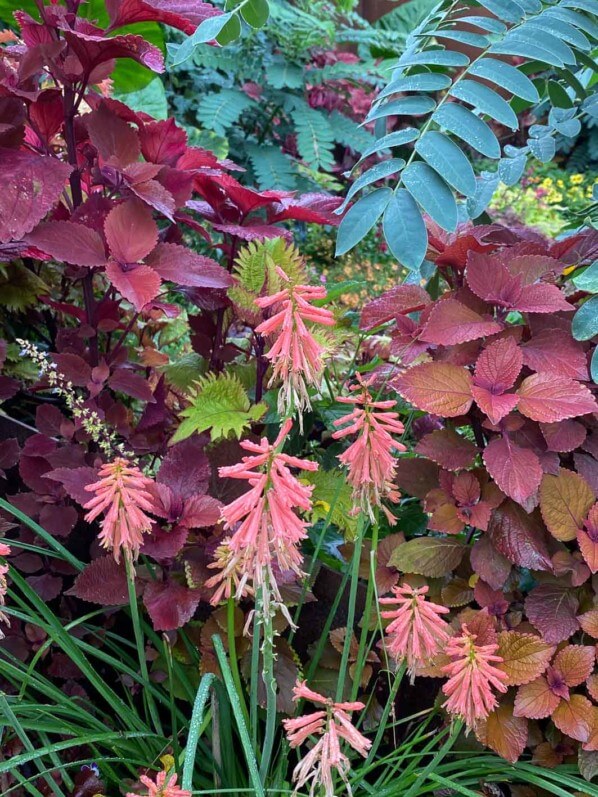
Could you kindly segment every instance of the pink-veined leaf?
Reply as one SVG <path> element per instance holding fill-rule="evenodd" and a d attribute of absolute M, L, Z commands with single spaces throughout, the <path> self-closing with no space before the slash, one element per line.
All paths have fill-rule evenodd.
<path fill-rule="evenodd" d="M 483 387 L 480 387 L 474 384 L 472 388 L 472 394 L 475 401 L 478 406 L 488 417 L 491 423 L 496 425 L 505 417 L 516 408 L 519 398 L 515 393 L 507 393 L 495 394 L 491 391 Z"/>
<path fill-rule="evenodd" d="M 491 318 L 485 318 L 455 299 L 449 298 L 437 302 L 428 316 L 427 321 L 419 337 L 422 341 L 439 345 L 449 346 L 474 340 L 500 332 L 503 327 Z"/>
<path fill-rule="evenodd" d="M 174 167 L 181 156 L 185 154 L 187 141 L 187 135 L 184 129 L 177 126 L 173 118 L 166 120 L 160 120 L 143 125 L 140 129 L 139 133 L 143 157 L 148 161 L 158 164 L 162 164 Z"/>
<path fill-rule="evenodd" d="M 107 216 L 104 228 L 107 241 L 112 257 L 121 264 L 128 264 L 137 263 L 147 256 L 156 246 L 158 239 L 158 228 L 152 217 L 151 211 L 140 200 L 130 200 L 116 206 Z"/>
<path fill-rule="evenodd" d="M 398 392 L 408 401 L 419 409 L 444 417 L 455 417 L 466 413 L 472 405 L 472 376 L 466 368 L 446 363 L 424 363 L 413 367 L 395 380 Z"/>
<path fill-rule="evenodd" d="M 537 455 L 531 450 L 517 446 L 507 436 L 493 439 L 484 450 L 483 456 L 486 467 L 500 489 L 511 498 L 519 503 L 523 503 L 535 493 L 540 485 L 543 473 L 541 465 Z"/>
<path fill-rule="evenodd" d="M 97 149 L 102 161 L 122 168 L 128 164 L 136 162 L 140 154 L 140 146 L 138 134 L 127 122 L 115 114 L 105 103 L 101 102 L 98 108 L 84 117 L 85 123 L 93 146 Z"/>
<path fill-rule="evenodd" d="M 572 379 L 547 373 L 536 373 L 524 379 L 517 392 L 519 396 L 518 410 L 524 415 L 535 421 L 550 423 L 584 415 L 589 413 L 598 412 L 598 404 L 587 387 Z"/>
<path fill-rule="evenodd" d="M 570 452 L 579 448 L 585 440 L 587 435 L 587 428 L 577 421 L 573 420 L 566 420 L 558 422 L 539 424 L 546 443 L 548 451 L 557 452 Z"/>
<path fill-rule="evenodd" d="M 545 372 L 574 379 L 588 380 L 588 372 L 587 359 L 582 344 L 574 340 L 566 330 L 556 329 L 545 329 L 532 336 L 521 348 L 524 364 L 536 372 Z"/>
<path fill-rule="evenodd" d="M 367 303 L 362 311 L 360 322 L 360 328 L 366 330 L 372 329 L 400 315 L 406 315 L 421 310 L 432 302 L 428 293 L 421 287 L 417 285 L 400 285 Z"/>
<path fill-rule="evenodd" d="M 189 35 L 193 33 L 198 25 L 206 19 L 222 13 L 218 8 L 201 0 L 106 0 L 106 6 L 110 19 L 112 29 L 142 22 L 158 22 L 178 29 Z"/>
<path fill-rule="evenodd" d="M 130 58 L 155 72 L 164 72 L 164 60 L 161 51 L 141 36 L 132 34 L 127 34 L 110 37 L 68 29 L 63 32 L 64 37 L 72 48 L 84 68 L 89 72 L 100 64 L 119 58 Z"/>
<path fill-rule="evenodd" d="M 141 311 L 145 305 L 157 296 L 160 290 L 161 280 L 157 272 L 146 265 L 136 265 L 125 270 L 116 261 L 109 261 L 105 272 L 112 285 L 117 289 L 124 298 L 131 302 L 137 311 Z"/>
<path fill-rule="evenodd" d="M 522 507 L 510 500 L 505 500 L 492 514 L 488 528 L 488 534 L 493 546 L 511 562 L 515 565 L 533 570 L 552 571 L 552 566 L 547 543 L 547 535 L 538 513 L 528 514 Z"/>
<path fill-rule="evenodd" d="M 523 356 L 520 348 L 511 337 L 505 337 L 494 342 L 485 348 L 478 358 L 475 368 L 474 379 L 476 385 L 496 393 L 503 393 L 514 385 L 523 365 Z"/>
<path fill-rule="evenodd" d="M 26 242 L 58 261 L 62 261 L 79 266 L 95 267 L 104 265 L 106 261 L 105 247 L 101 236 L 94 230 L 79 224 L 68 221 L 51 221 L 40 224 L 30 233 L 25 237 Z"/>

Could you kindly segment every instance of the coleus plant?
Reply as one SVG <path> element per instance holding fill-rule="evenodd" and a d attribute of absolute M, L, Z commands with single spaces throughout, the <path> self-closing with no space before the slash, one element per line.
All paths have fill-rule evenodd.
<path fill-rule="evenodd" d="M 593 676 L 595 653 L 587 638 L 596 638 L 593 577 L 598 570 L 597 498 L 598 494 L 598 405 L 588 367 L 594 346 L 574 340 L 570 322 L 583 293 L 568 294 L 564 286 L 568 265 L 593 262 L 598 241 L 590 230 L 551 245 L 532 233 L 520 238 L 500 226 L 464 226 L 448 236 L 430 222 L 428 257 L 436 264 L 438 281 L 434 296 L 417 284 L 402 284 L 364 306 L 360 326 L 367 332 L 384 332 L 391 361 L 378 369 L 384 385 L 396 390 L 414 408 L 415 454 L 399 461 L 398 484 L 406 494 L 420 499 L 428 517 L 428 533 L 397 544 L 387 565 L 441 585 L 444 605 L 459 607 L 473 603 L 487 618 L 483 637 L 496 643 L 510 689 L 492 714 L 476 730 L 479 739 L 509 760 L 516 761 L 528 743 L 528 720 L 551 719 L 559 733 L 579 743 L 584 756 L 596 751 L 598 710 Z"/>

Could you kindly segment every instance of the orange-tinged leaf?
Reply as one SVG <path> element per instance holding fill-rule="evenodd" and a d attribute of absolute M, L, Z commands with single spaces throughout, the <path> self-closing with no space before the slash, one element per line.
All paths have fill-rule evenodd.
<path fill-rule="evenodd" d="M 479 741 L 493 750 L 503 758 L 512 763 L 516 762 L 523 752 L 527 742 L 528 734 L 528 724 L 526 719 L 520 716 L 515 716 L 512 703 L 505 702 L 500 705 L 488 716 L 486 720 L 480 723 L 476 729 L 476 735 Z"/>
<path fill-rule="evenodd" d="M 593 638 L 598 640 L 598 609 L 592 609 L 577 617 L 583 631 Z"/>
<path fill-rule="evenodd" d="M 516 696 L 514 712 L 515 716 L 526 717 L 530 719 L 541 719 L 550 716 L 558 706 L 561 701 L 561 699 L 551 691 L 546 679 L 542 676 L 528 684 L 522 685 L 519 689 Z"/>
<path fill-rule="evenodd" d="M 587 680 L 586 685 L 588 692 L 594 701 L 598 702 L 598 674 L 591 674 Z"/>
<path fill-rule="evenodd" d="M 592 712 L 590 718 L 590 734 L 588 740 L 583 745 L 583 751 L 594 752 L 598 751 L 598 707 L 592 705 Z M 580 757 L 580 770 L 584 775 L 581 765 L 581 754 Z"/>
<path fill-rule="evenodd" d="M 422 341 L 444 346 L 454 345 L 474 340 L 500 332 L 502 328 L 494 319 L 480 315 L 470 308 L 455 299 L 448 298 L 436 303 L 428 316 L 427 321 L 419 337 Z"/>
<path fill-rule="evenodd" d="M 527 634 L 514 631 L 504 631 L 499 634 L 498 638 L 499 648 L 497 654 L 504 660 L 496 666 L 508 675 L 507 686 L 518 686 L 529 683 L 544 673 L 555 651 L 556 646 L 547 644 L 539 637 L 533 634 Z"/>
<path fill-rule="evenodd" d="M 586 680 L 589 676 L 594 668 L 595 656 L 595 646 L 568 645 L 557 654 L 554 662 L 554 666 L 559 672 L 568 687 L 573 687 L 577 686 Z"/>
<path fill-rule="evenodd" d="M 413 573 L 431 578 L 437 578 L 445 575 L 453 570 L 459 565 L 467 547 L 462 542 L 452 539 L 429 537 L 417 537 L 397 547 L 390 558 L 389 565 L 395 567 L 403 573 Z"/>
<path fill-rule="evenodd" d="M 552 715 L 552 719 L 556 727 L 564 733 L 576 740 L 582 742 L 587 742 L 590 736 L 590 733 L 593 722 L 593 707 L 590 701 L 584 696 L 577 694 L 572 694 L 569 701 L 561 700 Z"/>
<path fill-rule="evenodd" d="M 413 367 L 395 381 L 399 393 L 408 401 L 419 409 L 444 417 L 455 417 L 466 413 L 472 405 L 471 389 L 472 385 L 472 376 L 466 368 L 447 363 L 424 363 Z"/>
<path fill-rule="evenodd" d="M 595 500 L 594 493 L 583 477 L 572 471 L 560 467 L 557 477 L 546 473 L 542 479 L 539 492 L 541 513 L 547 528 L 555 538 L 561 541 L 570 541 L 576 538 L 578 529 L 583 528 L 583 522 Z"/>
<path fill-rule="evenodd" d="M 595 542 L 586 531 L 579 529 L 576 536 L 579 548 L 585 561 L 593 574 L 598 572 L 598 542 Z"/>
<path fill-rule="evenodd" d="M 598 405 L 588 388 L 576 380 L 548 373 L 536 373 L 524 379 L 517 392 L 520 397 L 518 408 L 522 414 L 535 421 L 550 423 L 587 414 L 598 411 Z"/>
<path fill-rule="evenodd" d="M 544 767 L 552 769 L 562 763 L 563 759 L 562 754 L 557 752 L 550 742 L 541 742 L 534 750 L 532 759 L 532 763 L 537 766 Z"/>

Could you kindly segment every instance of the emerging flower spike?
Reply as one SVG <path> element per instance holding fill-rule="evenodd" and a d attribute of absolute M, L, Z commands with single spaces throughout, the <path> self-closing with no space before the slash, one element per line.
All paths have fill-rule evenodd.
<path fill-rule="evenodd" d="M 409 673 L 413 677 L 416 667 L 426 665 L 438 654 L 442 646 L 448 639 L 447 624 L 441 615 L 449 613 L 449 609 L 426 600 L 425 596 L 429 590 L 428 586 L 414 588 L 406 584 L 393 587 L 394 598 L 380 598 L 380 604 L 398 606 L 394 610 L 381 612 L 381 617 L 393 620 L 386 629 L 388 640 L 388 648 L 391 655 L 397 662 L 406 661 Z"/>
<path fill-rule="evenodd" d="M 138 467 L 131 465 L 127 459 L 117 458 L 112 462 L 104 464 L 99 471 L 100 480 L 85 487 L 86 491 L 94 493 L 94 497 L 83 506 L 90 511 L 85 515 L 86 522 L 91 522 L 105 511 L 105 515 L 101 525 L 100 541 L 103 547 L 113 551 L 115 560 L 119 563 L 121 548 L 125 551 L 125 555 L 133 560 L 137 558 L 142 541 L 142 535 L 151 530 L 152 520 L 144 513 L 153 509 L 153 499 L 148 489 L 153 481 L 145 476 Z"/>
<path fill-rule="evenodd" d="M 293 781 L 295 785 L 295 794 L 306 784 L 311 781 L 309 796 L 313 797 L 319 787 L 324 787 L 325 797 L 334 797 L 333 769 L 337 771 L 345 784 L 348 794 L 352 793 L 347 777 L 350 766 L 349 758 L 340 751 L 340 739 L 344 740 L 357 752 L 365 758 L 372 743 L 354 727 L 349 716 L 349 712 L 365 709 L 364 703 L 358 702 L 343 702 L 337 703 L 308 688 L 305 682 L 298 681 L 293 689 L 294 701 L 305 699 L 323 706 L 323 709 L 294 719 L 282 720 L 291 747 L 295 748 L 301 745 L 311 736 L 320 737 L 304 758 L 300 760 L 293 773 Z"/>
<path fill-rule="evenodd" d="M 8 565 L 0 563 L 0 623 L 4 623 L 7 625 L 11 625 L 8 617 L 1 609 L 5 604 L 5 597 L 7 592 L 8 586 L 6 577 L 8 573 L 9 569 Z M 10 547 L 0 542 L 0 556 L 6 556 L 10 554 Z M 0 630 L 0 639 L 4 638 L 4 633 Z"/>
<path fill-rule="evenodd" d="M 395 404 L 394 400 L 375 401 L 369 389 L 372 380 L 366 381 L 358 374 L 356 384 L 350 388 L 355 395 L 347 397 L 338 397 L 336 401 L 355 405 L 353 411 L 334 422 L 334 426 L 346 426 L 333 433 L 333 438 L 337 439 L 356 434 L 357 438 L 338 458 L 341 463 L 347 466 L 349 471 L 348 480 L 353 488 L 354 499 L 373 521 L 374 517 L 372 507 L 380 505 L 390 521 L 394 523 L 395 517 L 380 503 L 384 497 L 396 503 L 401 495 L 393 484 L 396 466 L 396 459 L 392 451 L 406 451 L 405 446 L 392 438 L 391 433 L 402 434 L 405 426 L 398 420 L 398 413 L 389 411 Z"/>
<path fill-rule="evenodd" d="M 143 795 L 139 795 L 131 792 L 127 793 L 126 797 L 192 797 L 191 792 L 180 788 L 176 785 L 177 781 L 177 777 L 176 773 L 168 774 L 165 770 L 157 773 L 155 781 L 146 776 L 141 776 L 140 780 L 147 789 L 147 793 Z"/>
<path fill-rule="evenodd" d="M 311 301 L 326 298 L 326 290 L 323 286 L 291 285 L 288 277 L 282 269 L 277 268 L 277 273 L 289 286 L 270 296 L 256 299 L 256 304 L 263 309 L 276 306 L 277 312 L 256 327 L 256 333 L 269 337 L 276 337 L 265 357 L 272 362 L 274 367 L 270 386 L 279 379 L 283 382 L 279 395 L 278 408 L 281 415 L 287 415 L 302 411 L 311 407 L 307 386 L 318 386 L 322 376 L 324 347 L 316 340 L 305 322 L 332 327 L 336 323 L 332 312 L 326 309 L 312 306 Z"/>
<path fill-rule="evenodd" d="M 298 546 L 306 536 L 306 529 L 309 524 L 298 516 L 295 510 L 310 512 L 313 486 L 302 485 L 291 472 L 290 467 L 313 471 L 317 470 L 317 463 L 284 454 L 281 449 L 292 426 L 292 420 L 286 420 L 273 444 L 269 444 L 265 437 L 258 443 L 245 440 L 239 445 L 253 455 L 243 457 L 239 464 L 219 468 L 220 477 L 246 480 L 251 487 L 248 491 L 223 508 L 221 515 L 225 528 L 234 532 L 218 549 L 216 559 L 211 566 L 222 571 L 206 582 L 206 587 L 216 589 L 211 602 L 215 605 L 234 591 L 237 598 L 252 594 L 264 586 L 271 590 L 276 601 L 281 602 L 274 570 L 294 572 L 298 576 L 302 576 L 302 556 Z"/>
<path fill-rule="evenodd" d="M 479 720 L 485 719 L 498 704 L 492 688 L 502 693 L 508 691 L 505 682 L 508 676 L 493 665 L 504 660 L 495 654 L 498 648 L 497 644 L 475 645 L 476 635 L 469 632 L 467 625 L 463 624 L 461 636 L 450 638 L 444 651 L 454 660 L 442 669 L 450 678 L 443 687 L 443 692 L 448 698 L 445 704 L 447 711 L 462 718 L 469 729 L 473 728 Z"/>

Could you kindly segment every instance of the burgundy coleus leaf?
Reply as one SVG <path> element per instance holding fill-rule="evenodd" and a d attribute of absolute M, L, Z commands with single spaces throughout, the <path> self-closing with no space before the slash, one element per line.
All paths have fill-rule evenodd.
<path fill-rule="evenodd" d="M 525 601 L 525 612 L 530 622 L 542 635 L 545 641 L 551 644 L 557 644 L 566 640 L 579 629 L 580 625 L 577 615 L 579 603 L 574 591 L 560 582 L 540 584 L 530 592 Z"/>
<path fill-rule="evenodd" d="M 564 420 L 564 421 L 549 423 L 540 423 L 540 429 L 545 439 L 548 451 L 559 452 L 570 452 L 580 448 L 587 436 L 587 429 L 580 422 L 573 420 Z"/>
<path fill-rule="evenodd" d="M 63 586 L 63 581 L 62 577 L 48 573 L 44 573 L 39 575 L 29 576 L 26 580 L 29 585 L 45 603 L 53 600 L 61 594 Z"/>
<path fill-rule="evenodd" d="M 151 532 L 144 535 L 141 551 L 144 555 L 149 556 L 158 561 L 170 560 L 175 559 L 183 548 L 187 540 L 189 533 L 189 529 L 180 525 L 175 525 L 170 528 L 164 529 L 155 524 Z"/>
<path fill-rule="evenodd" d="M 135 373 L 127 368 L 123 367 L 115 370 L 108 381 L 109 387 L 113 390 L 138 399 L 144 402 L 155 403 L 153 393 L 147 380 L 141 374 Z"/>
<path fill-rule="evenodd" d="M 535 313 L 551 313 L 561 311 L 572 311 L 576 309 L 568 302 L 560 289 L 554 285 L 546 283 L 526 284 L 523 273 L 511 273 L 499 255 L 490 255 L 471 252 L 468 257 L 466 272 L 467 283 L 472 291 L 483 300 L 507 309 Z"/>
<path fill-rule="evenodd" d="M 268 223 L 273 224 L 286 220 L 293 220 L 332 226 L 338 226 L 342 217 L 334 213 L 342 203 L 342 198 L 320 193 L 306 193 L 296 197 L 292 194 L 286 194 L 279 192 L 279 198 L 275 199 L 272 210 L 268 212 Z"/>
<path fill-rule="evenodd" d="M 492 440 L 485 449 L 483 455 L 484 462 L 488 471 L 500 489 L 508 496 L 522 505 L 536 493 L 540 485 L 543 473 L 540 461 L 536 453 L 530 449 L 524 448 L 515 443 L 506 435 Z"/>
<path fill-rule="evenodd" d="M 207 490 L 211 473 L 210 463 L 204 451 L 208 438 L 195 436 L 170 447 L 162 462 L 157 474 L 157 482 L 167 485 L 174 494 L 184 501 L 198 494 L 204 494 Z"/>
<path fill-rule="evenodd" d="M 185 154 L 187 147 L 187 135 L 184 129 L 177 126 L 173 118 L 166 120 L 161 120 L 142 125 L 139 130 L 139 135 L 142 153 L 145 160 L 154 163 L 173 167 L 177 165 L 180 158 Z"/>
<path fill-rule="evenodd" d="M 416 445 L 415 452 L 432 460 L 446 470 L 455 471 L 468 468 L 472 465 L 478 452 L 477 447 L 470 441 L 453 430 L 449 429 L 441 429 L 424 436 Z"/>
<path fill-rule="evenodd" d="M 20 447 L 17 438 L 6 438 L 0 442 L 0 477 L 5 477 L 5 471 L 15 466 L 18 462 L 20 454 Z"/>
<path fill-rule="evenodd" d="M 536 372 L 544 372 L 574 379 L 588 380 L 588 371 L 587 358 L 582 344 L 574 340 L 568 330 L 554 328 L 542 330 L 532 336 L 522 347 L 523 363 Z"/>
<path fill-rule="evenodd" d="M 577 540 L 582 556 L 593 574 L 598 573 L 598 502 L 590 510 L 587 518 L 584 522 L 584 528 L 577 531 Z"/>
<path fill-rule="evenodd" d="M 107 164 L 121 168 L 138 161 L 141 151 L 138 133 L 125 120 L 120 117 L 104 102 L 100 102 L 97 108 L 83 117 L 91 142 L 98 152 L 101 165 Z"/>
<path fill-rule="evenodd" d="M 431 489 L 438 488 L 439 476 L 439 468 L 435 463 L 427 459 L 417 458 L 402 458 L 397 461 L 396 476 L 397 483 L 402 491 L 413 497 L 424 499 Z"/>
<path fill-rule="evenodd" d="M 161 51 L 141 36 L 132 34 L 127 34 L 108 37 L 102 33 L 85 33 L 80 30 L 66 29 L 63 33 L 64 37 L 81 63 L 84 71 L 88 73 L 100 64 L 120 58 L 130 58 L 155 72 L 160 73 L 164 71 L 164 60 Z"/>
<path fill-rule="evenodd" d="M 522 367 L 523 361 L 521 350 L 511 337 L 505 337 L 490 344 L 480 355 L 476 363 L 472 393 L 475 400 L 480 408 L 488 417 L 491 423 L 496 425 L 515 408 L 519 400 L 517 394 L 511 394 L 504 392 L 513 387 Z"/>
<path fill-rule="evenodd" d="M 183 511 L 178 522 L 184 527 L 192 529 L 199 528 L 207 528 L 214 525 L 219 522 L 221 514 L 222 503 L 209 495 L 194 495 L 185 501 Z"/>
<path fill-rule="evenodd" d="M 176 206 L 176 202 L 172 193 L 157 180 L 153 179 L 139 180 L 134 172 L 140 172 L 142 166 L 156 168 L 155 164 L 133 164 L 125 169 L 125 177 L 131 192 L 145 203 L 163 215 L 170 220 L 174 222 L 174 213 Z M 133 179 L 130 178 L 133 173 Z"/>
<path fill-rule="evenodd" d="M 492 504 L 481 500 L 481 488 L 478 480 L 474 473 L 465 471 L 457 475 L 440 473 L 441 488 L 432 490 L 426 497 L 424 505 L 425 510 L 432 515 L 428 524 L 429 529 L 449 534 L 458 534 L 468 525 L 486 531 L 492 508 Z"/>
<path fill-rule="evenodd" d="M 362 311 L 360 321 L 360 329 L 370 330 L 394 318 L 419 311 L 431 303 L 431 299 L 428 293 L 418 285 L 399 285 L 367 303 Z"/>
<path fill-rule="evenodd" d="M 232 279 L 229 273 L 211 258 L 200 255 L 185 247 L 177 244 L 159 243 L 145 261 L 164 279 L 185 286 L 209 288 L 228 288 L 232 283 Z"/>
<path fill-rule="evenodd" d="M 437 302 L 427 317 L 427 321 L 419 337 L 422 341 L 439 345 L 450 346 L 481 338 L 501 332 L 502 326 L 491 318 L 481 316 L 470 308 L 453 298 L 447 298 Z"/>
<path fill-rule="evenodd" d="M 42 509 L 40 513 L 40 524 L 51 534 L 56 537 L 67 537 L 72 531 L 78 519 L 78 511 L 72 506 L 64 506 L 53 504 L 46 504 Z"/>
<path fill-rule="evenodd" d="M 44 474 L 44 478 L 59 482 L 69 496 L 78 503 L 82 505 L 89 501 L 89 492 L 84 488 L 98 480 L 97 471 L 95 468 L 84 466 L 85 467 L 66 468 L 68 467 L 58 468 Z"/>
<path fill-rule="evenodd" d="M 577 381 L 570 378 L 547 373 L 536 373 L 524 379 L 517 391 L 519 397 L 518 410 L 524 415 L 533 420 L 546 423 L 556 422 L 590 413 L 598 412 L 598 404 L 589 389 Z"/>
<path fill-rule="evenodd" d="M 147 584 L 144 591 L 143 600 L 156 631 L 168 631 L 180 628 L 192 619 L 201 598 L 201 591 L 197 589 L 191 589 L 176 581 L 170 580 L 166 582 L 153 581 Z"/>
<path fill-rule="evenodd" d="M 390 346 L 390 353 L 394 356 L 398 358 L 401 364 L 408 365 L 414 362 L 418 357 L 429 349 L 430 345 L 419 340 L 419 336 L 422 326 L 406 316 L 398 316 L 395 320 L 394 328 L 391 329 L 390 334 L 391 339 Z"/>
<path fill-rule="evenodd" d="M 198 25 L 206 19 L 221 14 L 221 10 L 201 0 L 106 0 L 106 6 L 110 19 L 110 29 L 113 29 L 141 22 L 158 22 L 178 29 L 189 35 L 193 33 Z"/>
<path fill-rule="evenodd" d="M 480 225 L 474 226 L 469 223 L 462 225 L 453 233 L 444 231 L 437 224 L 427 219 L 428 236 L 429 242 L 428 259 L 440 266 L 447 265 L 462 269 L 466 266 L 468 253 L 472 251 L 479 252 L 492 251 L 502 244 L 514 242 L 515 238 L 507 229 L 498 225 Z"/>
<path fill-rule="evenodd" d="M 0 148 L 0 182 L 2 189 L 0 196 L 0 242 L 4 243 L 20 239 L 34 227 L 58 201 L 73 167 L 53 157 L 38 155 L 32 152 Z"/>
<path fill-rule="evenodd" d="M 504 585 L 512 570 L 512 564 L 506 557 L 495 548 L 489 536 L 490 535 L 484 534 L 476 541 L 471 550 L 470 557 L 471 565 L 474 571 L 494 590 L 500 590 Z"/>
<path fill-rule="evenodd" d="M 96 267 L 104 265 L 106 261 L 106 256 L 104 243 L 100 235 L 94 230 L 71 221 L 49 221 L 38 225 L 34 230 L 25 237 L 26 243 L 34 246 L 42 252 L 55 260 L 86 267 Z"/>
<path fill-rule="evenodd" d="M 488 528 L 488 534 L 493 546 L 513 564 L 533 570 L 552 571 L 552 565 L 549 554 L 547 533 L 540 517 L 536 512 L 529 514 L 520 506 L 512 501 L 506 500 L 492 512 Z"/>
<path fill-rule="evenodd" d="M 128 600 L 127 576 L 123 562 L 117 564 L 112 556 L 103 556 L 86 565 L 84 569 L 77 577 L 71 589 L 66 593 L 87 601 L 107 606 L 127 604 Z"/>

